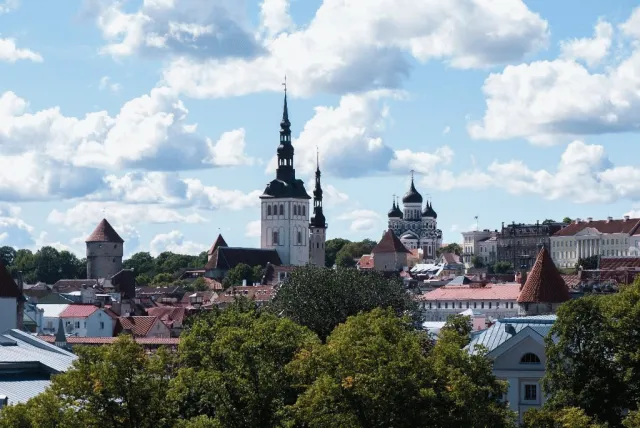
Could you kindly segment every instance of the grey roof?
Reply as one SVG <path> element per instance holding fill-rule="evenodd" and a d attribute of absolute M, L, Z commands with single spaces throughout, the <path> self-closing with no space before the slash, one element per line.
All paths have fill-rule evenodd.
<path fill-rule="evenodd" d="M 28 333 L 13 328 L 0 335 L 0 394 L 8 396 L 9 404 L 23 402 L 43 392 L 50 383 L 50 375 L 67 371 L 77 357 L 72 353 L 50 344 Z"/>
<path fill-rule="evenodd" d="M 479 334 L 472 339 L 468 347 L 472 353 L 476 346 L 481 345 L 487 348 L 488 352 L 492 351 L 514 336 L 505 331 L 505 324 L 512 324 L 516 334 L 528 327 L 535 331 L 544 337 L 548 334 L 556 319 L 556 315 L 538 315 L 534 316 L 507 318 L 499 320 L 492 326 Z"/>

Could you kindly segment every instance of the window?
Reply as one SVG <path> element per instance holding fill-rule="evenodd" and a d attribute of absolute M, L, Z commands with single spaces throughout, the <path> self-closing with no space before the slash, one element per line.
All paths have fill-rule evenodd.
<path fill-rule="evenodd" d="M 297 233 L 297 244 L 300 245 L 302 244 L 302 234 L 299 230 Z"/>
<path fill-rule="evenodd" d="M 467 300 L 466 304 L 466 308 L 469 309 L 469 303 Z"/>
<path fill-rule="evenodd" d="M 448 302 L 445 302 L 445 309 L 448 309 Z"/>
<path fill-rule="evenodd" d="M 298 215 L 298 207 L 299 206 L 295 205 L 293 207 L 293 214 L 294 216 Z"/>
<path fill-rule="evenodd" d="M 499 302 L 496 302 L 495 306 L 497 310 L 498 307 L 499 309 L 499 304 L 500 306 Z"/>
<path fill-rule="evenodd" d="M 525 353 L 521 358 L 520 363 L 523 364 L 540 364 L 541 361 L 537 355 L 533 353 Z"/>
<path fill-rule="evenodd" d="M 440 309 L 441 308 L 441 304 L 439 301 L 437 304 L 437 308 Z"/>
<path fill-rule="evenodd" d="M 484 309 L 484 302 L 481 302 L 481 308 Z"/>
<path fill-rule="evenodd" d="M 273 231 L 272 239 L 273 245 L 278 245 L 279 243 L 279 236 L 278 231 Z"/>
<path fill-rule="evenodd" d="M 492 307 L 492 302 L 489 302 L 489 309 L 493 308 Z"/>
<path fill-rule="evenodd" d="M 272 214 L 271 206 L 269 204 L 267 207 L 267 215 L 269 216 L 273 215 Z"/>
<path fill-rule="evenodd" d="M 78 321 L 76 321 L 74 325 L 76 329 L 77 328 L 80 328 L 80 322 Z"/>
<path fill-rule="evenodd" d="M 477 307 L 477 302 L 473 302 L 473 306 L 475 310 Z"/>
<path fill-rule="evenodd" d="M 317 243 L 317 248 L 320 248 L 320 243 Z"/>
<path fill-rule="evenodd" d="M 104 329 L 104 322 L 100 322 L 100 329 Z"/>
<path fill-rule="evenodd" d="M 284 205 L 282 204 L 280 204 L 279 209 L 279 215 L 284 215 Z"/>
<path fill-rule="evenodd" d="M 306 208 L 303 204 L 302 209 L 302 215 L 305 216 L 306 216 Z"/>
<path fill-rule="evenodd" d="M 537 401 L 537 384 L 525 384 L 524 387 L 524 401 Z"/>
<path fill-rule="evenodd" d="M 510 303 L 510 308 L 513 309 L 513 302 Z"/>
<path fill-rule="evenodd" d="M 459 302 L 458 307 L 459 308 L 461 309 L 462 307 L 462 302 Z"/>

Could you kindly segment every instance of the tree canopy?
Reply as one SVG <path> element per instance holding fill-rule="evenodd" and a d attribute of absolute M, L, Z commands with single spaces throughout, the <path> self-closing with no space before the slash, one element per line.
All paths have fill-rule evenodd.
<path fill-rule="evenodd" d="M 453 242 L 455 243 L 450 243 L 442 247 L 437 249 L 437 255 L 439 256 L 444 253 L 453 253 L 457 255 L 461 255 L 462 253 L 462 248 L 460 244 Z"/>
<path fill-rule="evenodd" d="M 379 307 L 392 307 L 399 316 L 407 313 L 419 318 L 419 312 L 415 310 L 416 306 L 404 289 L 402 283 L 396 279 L 388 279 L 376 272 L 361 272 L 354 269 L 337 268 L 337 270 L 307 266 L 296 269 L 284 281 L 270 306 L 270 310 L 277 314 L 281 314 L 312 330 L 323 340 L 337 325 L 346 321 L 347 317 Z"/>
<path fill-rule="evenodd" d="M 325 264 L 327 267 L 331 267 L 335 264 L 340 267 L 351 267 L 355 266 L 355 259 L 359 259 L 363 254 L 370 254 L 376 243 L 375 241 L 368 239 L 357 242 L 353 242 L 339 238 L 328 240 L 325 244 Z"/>
<path fill-rule="evenodd" d="M 229 270 L 225 276 L 223 283 L 225 287 L 242 285 L 245 280 L 247 285 L 252 285 L 255 283 L 260 283 L 262 279 L 264 270 L 261 266 L 256 266 L 252 267 L 244 263 L 240 263 Z"/>

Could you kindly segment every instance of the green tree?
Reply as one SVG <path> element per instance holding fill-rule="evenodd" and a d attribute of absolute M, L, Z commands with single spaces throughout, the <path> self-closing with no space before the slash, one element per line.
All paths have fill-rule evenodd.
<path fill-rule="evenodd" d="M 87 271 L 86 268 L 86 260 L 82 261 L 74 254 L 66 250 L 61 250 L 58 254 L 59 273 L 60 279 L 67 279 L 86 278 Z"/>
<path fill-rule="evenodd" d="M 263 269 L 259 266 L 252 267 L 244 263 L 240 263 L 229 270 L 222 281 L 225 288 L 232 286 L 237 286 L 242 285 L 244 279 L 245 281 L 246 279 L 247 285 L 251 285 L 255 282 L 261 282 Z"/>
<path fill-rule="evenodd" d="M 335 260 L 335 264 L 337 267 L 344 268 L 352 268 L 356 266 L 357 262 L 352 255 L 348 252 L 342 252 L 342 249 L 338 254 Z"/>
<path fill-rule="evenodd" d="M 471 258 L 471 262 L 474 268 L 482 268 L 484 267 L 484 263 L 482 259 L 480 257 L 476 256 L 472 256 Z"/>
<path fill-rule="evenodd" d="M 151 278 L 153 278 L 156 274 L 155 260 L 150 254 L 149 252 L 139 252 L 134 254 L 128 259 L 124 260 L 123 264 L 126 269 L 133 269 L 136 275 L 140 275 L 144 274 Z"/>
<path fill-rule="evenodd" d="M 79 347 L 75 349 L 78 358 L 68 372 L 55 376 L 48 391 L 32 399 L 24 405 L 3 409 L 0 415 L 0 427 L 16 426 L 17 421 L 24 427 L 59 427 L 86 428 L 110 427 L 117 428 L 125 426 L 141 428 L 168 427 L 172 426 L 165 396 L 169 383 L 174 371 L 174 365 L 168 353 L 161 350 L 150 356 L 128 336 L 120 336 L 114 344 L 97 347 Z"/>
<path fill-rule="evenodd" d="M 503 274 L 508 273 L 513 271 L 513 267 L 511 263 L 509 262 L 504 261 L 500 261 L 493 264 L 490 268 L 490 273 L 501 274 Z"/>
<path fill-rule="evenodd" d="M 174 282 L 174 276 L 168 273 L 159 273 L 153 278 L 152 283 L 153 286 L 163 286 L 170 283 Z"/>
<path fill-rule="evenodd" d="M 277 314 L 281 314 L 312 330 L 322 339 L 326 338 L 337 325 L 346 321 L 347 317 L 379 307 L 392 307 L 398 315 L 408 313 L 417 320 L 420 316 L 415 304 L 405 291 L 401 282 L 396 279 L 387 279 L 377 272 L 362 272 L 352 269 L 330 269 L 307 266 L 296 269 L 284 281 L 270 305 L 270 310 Z"/>
<path fill-rule="evenodd" d="M 457 243 L 450 243 L 445 246 L 437 249 L 437 256 L 439 257 L 441 254 L 446 253 L 453 253 L 457 255 L 461 255 L 462 253 L 462 247 Z"/>
<path fill-rule="evenodd" d="M 492 376 L 490 363 L 483 357 L 471 356 L 458 345 L 465 340 L 458 337 L 450 341 L 450 337 L 445 338 L 446 343 L 434 345 L 425 333 L 414 329 L 408 318 L 398 318 L 393 310 L 376 309 L 351 317 L 332 332 L 325 344 L 313 344 L 297 354 L 296 359 L 286 368 L 300 387 L 300 394 L 294 405 L 289 407 L 286 412 L 291 426 L 336 427 L 441 427 L 474 426 L 513 427 L 513 416 L 499 400 L 506 387 Z M 455 336 L 455 329 L 451 329 L 451 336 Z"/>
<path fill-rule="evenodd" d="M 326 241 L 325 246 L 325 263 L 326 267 L 331 267 L 335 264 L 337 255 L 343 246 L 352 241 L 340 238 L 335 238 Z"/>
<path fill-rule="evenodd" d="M 7 267 L 11 266 L 16 256 L 16 251 L 13 247 L 7 246 L 4 246 L 0 247 L 0 262 L 6 267 Z"/>
<path fill-rule="evenodd" d="M 359 259 L 363 254 L 370 254 L 372 249 L 377 245 L 374 241 L 366 239 L 366 240 L 359 242 L 349 242 L 343 245 L 336 255 L 335 264 L 340 267 L 351 267 L 355 266 L 356 262 L 355 260 Z"/>
<path fill-rule="evenodd" d="M 192 281 L 185 284 L 183 288 L 188 291 L 205 291 L 209 289 L 209 288 L 204 278 L 200 277 Z"/>
<path fill-rule="evenodd" d="M 568 217 L 564 217 L 562 221 L 565 224 L 569 224 L 573 222 L 573 220 L 572 219 Z"/>
<path fill-rule="evenodd" d="M 240 301 L 223 311 L 214 311 L 197 317 L 190 328 L 181 335 L 180 352 L 180 368 L 168 394 L 172 406 L 183 419 L 200 418 L 192 427 L 264 427 L 279 426 L 282 408 L 295 400 L 294 390 L 284 368 L 291 361 L 298 350 L 319 341 L 313 333 L 289 320 L 261 311 L 257 312 L 249 302 Z"/>
<path fill-rule="evenodd" d="M 61 279 L 60 264 L 60 256 L 58 250 L 50 246 L 43 246 L 34 254 L 35 273 L 38 281 L 44 282 L 51 285 Z"/>
<path fill-rule="evenodd" d="M 33 283 L 37 282 L 36 271 L 35 257 L 32 251 L 27 249 L 20 249 L 16 251 L 16 255 L 12 264 L 10 267 L 10 272 L 13 277 L 17 279 L 18 272 L 22 272 L 24 281 L 28 283 Z"/>
<path fill-rule="evenodd" d="M 584 269 L 588 269 L 592 270 L 598 268 L 599 261 L 599 257 L 598 255 L 594 255 L 589 257 L 579 259 L 575 266 L 576 270 L 579 269 L 580 265 Z"/>
<path fill-rule="evenodd" d="M 149 286 L 152 282 L 152 278 L 145 274 L 140 274 L 136 276 L 135 280 L 138 286 L 144 287 Z"/>
<path fill-rule="evenodd" d="M 527 411 L 524 415 L 524 421 L 523 428 L 605 428 L 605 425 L 597 423 L 580 408 L 573 407 L 569 407 L 558 410 L 538 409 L 533 408 Z"/>
<path fill-rule="evenodd" d="M 544 225 L 552 224 L 556 223 L 556 221 L 552 219 L 546 219 L 541 223 Z"/>

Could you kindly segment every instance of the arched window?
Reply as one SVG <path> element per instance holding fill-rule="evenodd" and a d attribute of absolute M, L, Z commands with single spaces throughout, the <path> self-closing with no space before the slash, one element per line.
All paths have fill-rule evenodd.
<path fill-rule="evenodd" d="M 522 356 L 522 357 L 520 361 L 521 364 L 540 364 L 541 362 L 539 358 L 536 354 L 532 353 L 527 353 Z"/>
<path fill-rule="evenodd" d="M 306 208 L 303 204 L 302 209 L 302 215 L 305 216 L 306 216 Z"/>
<path fill-rule="evenodd" d="M 271 206 L 269 204 L 267 207 L 267 215 L 269 216 L 273 215 L 272 214 Z"/>
<path fill-rule="evenodd" d="M 279 213 L 280 215 L 284 215 L 284 205 L 282 204 L 280 204 Z"/>
<path fill-rule="evenodd" d="M 297 241 L 298 245 L 301 245 L 302 243 L 302 233 L 299 231 L 297 231 Z"/>
<path fill-rule="evenodd" d="M 298 207 L 299 206 L 295 205 L 293 207 L 293 212 L 294 216 L 297 216 L 298 214 Z"/>

